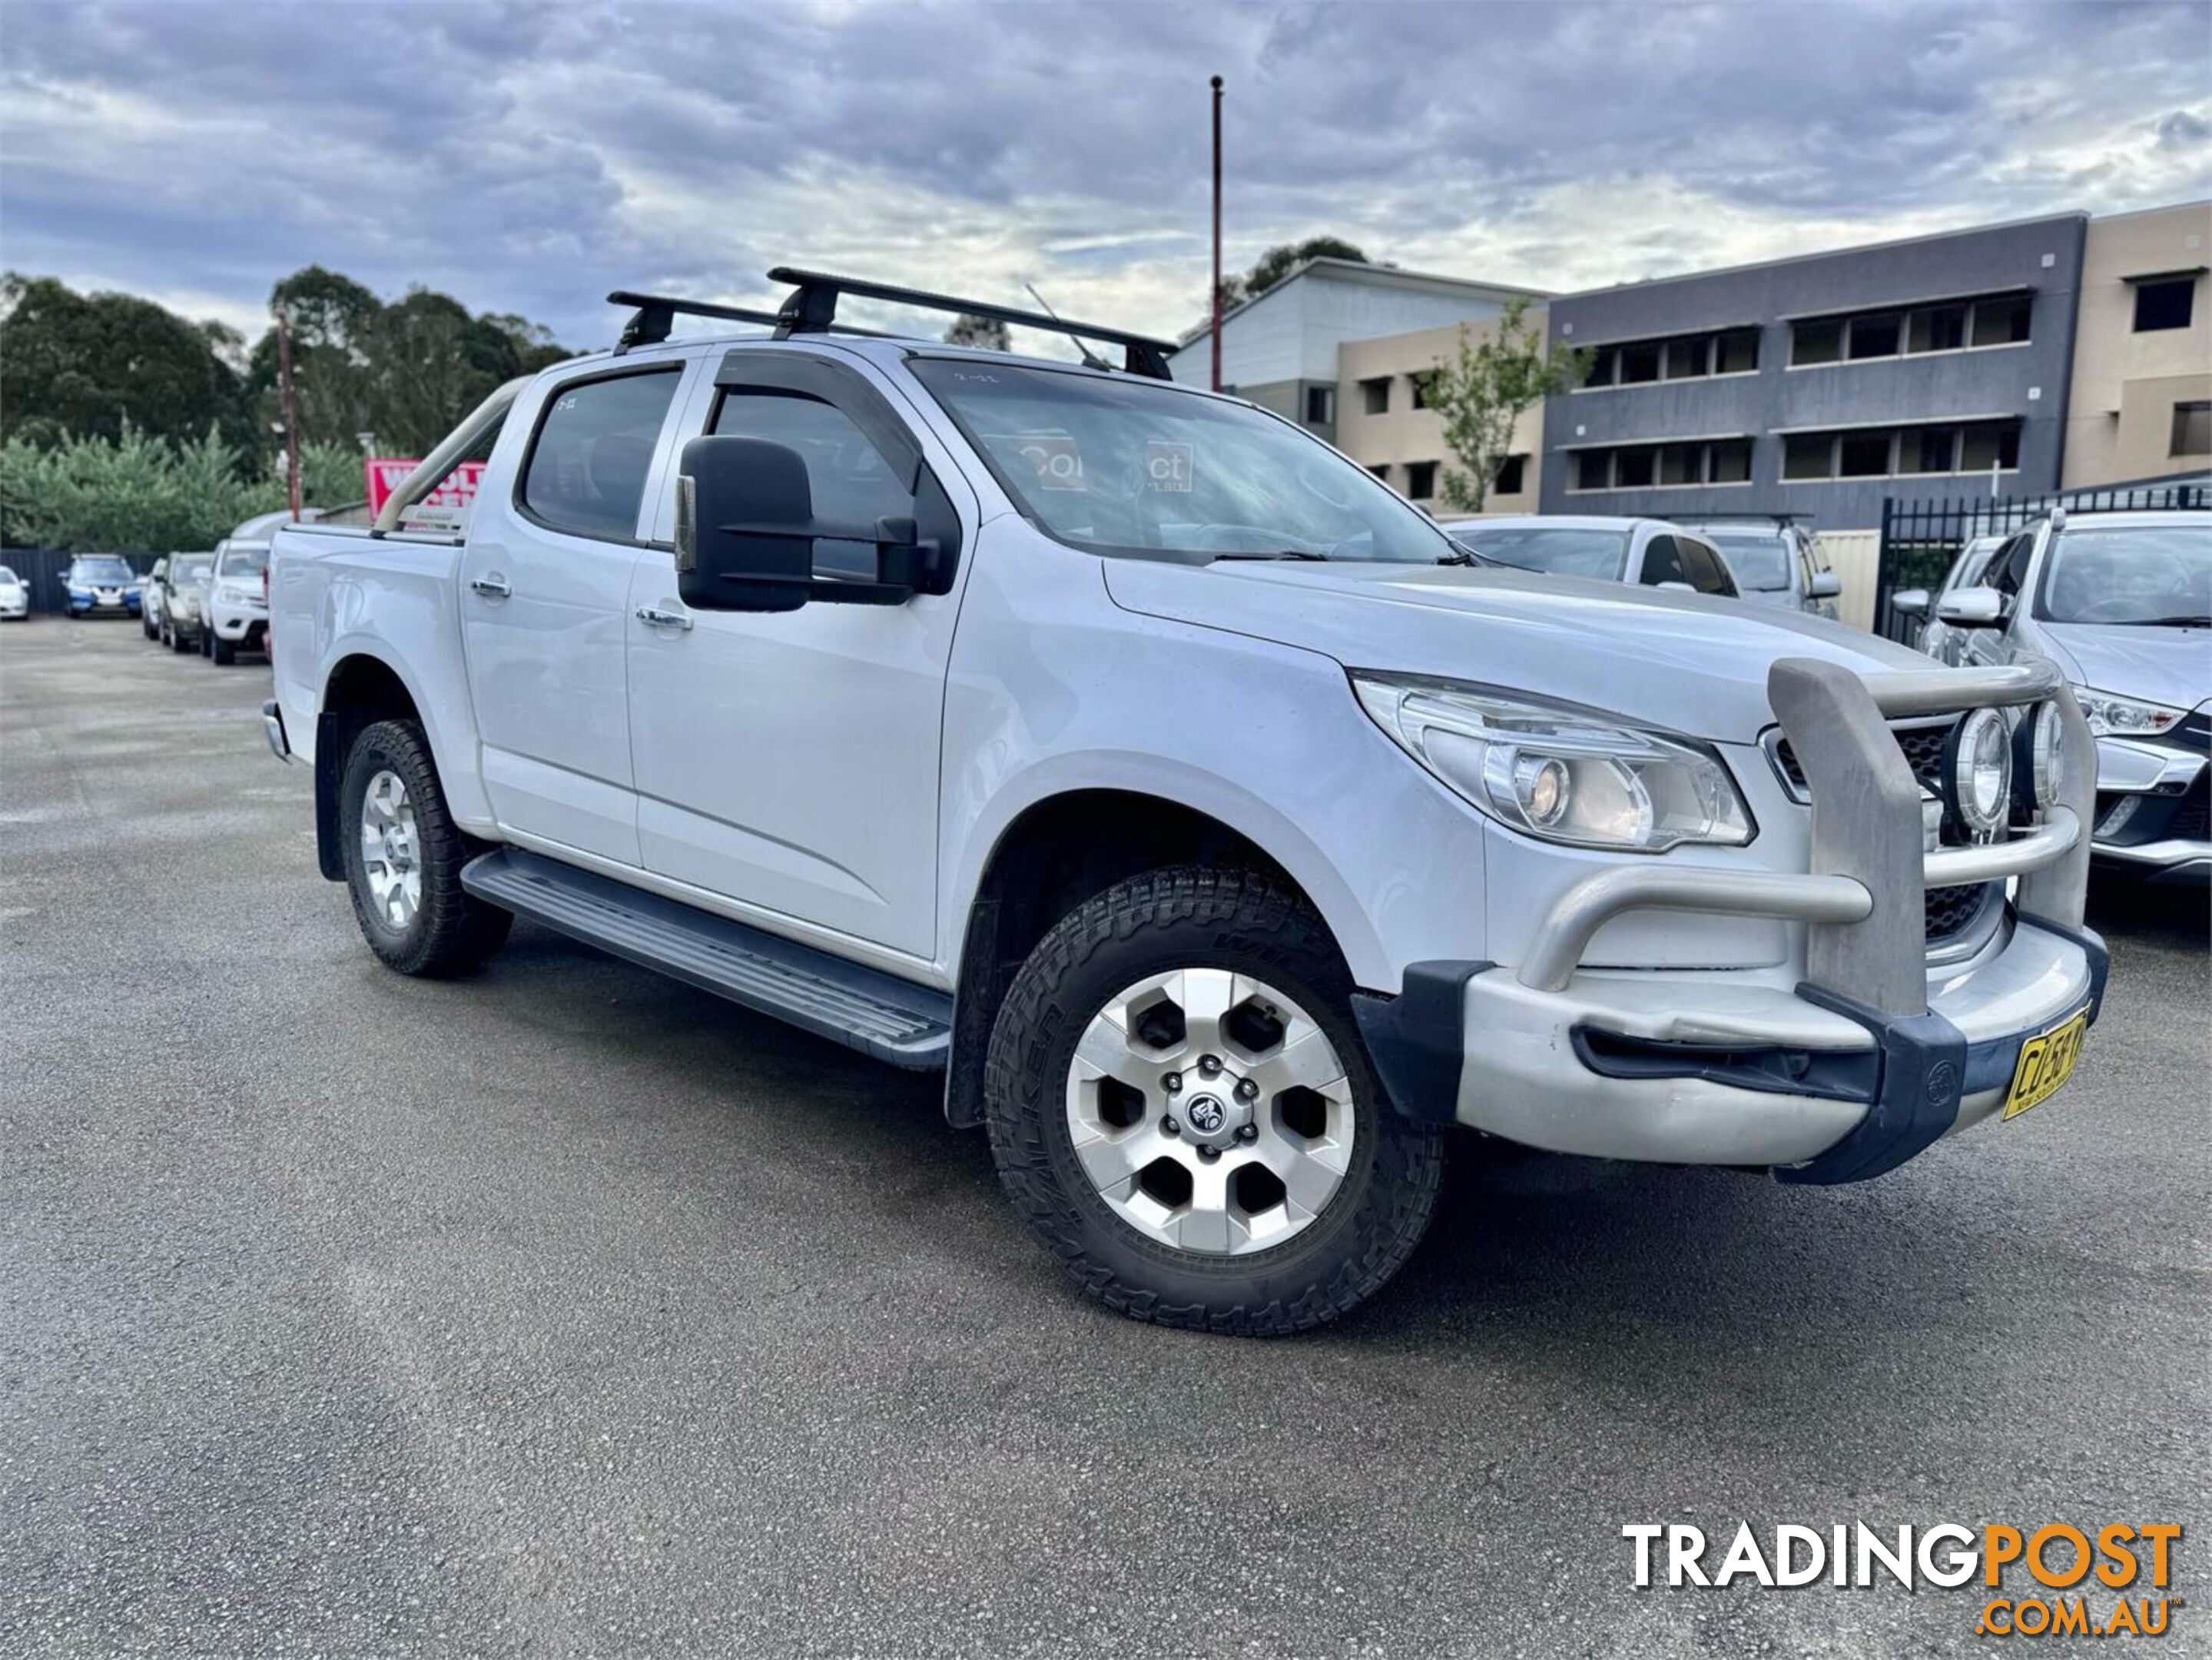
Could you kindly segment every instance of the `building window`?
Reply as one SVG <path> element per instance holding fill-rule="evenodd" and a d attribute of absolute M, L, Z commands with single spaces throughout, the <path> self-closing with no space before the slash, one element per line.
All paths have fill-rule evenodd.
<path fill-rule="evenodd" d="M 1674 380 L 1705 377 L 1711 373 L 1712 337 L 1702 335 L 1686 337 L 1668 342 L 1665 348 L 1664 379 Z"/>
<path fill-rule="evenodd" d="M 1379 481 L 1388 483 L 1390 469 L 1389 464 L 1375 464 L 1368 466 L 1367 471 Z"/>
<path fill-rule="evenodd" d="M 1426 410 L 1431 407 L 1429 398 L 1430 372 L 1425 371 L 1407 376 L 1411 391 L 1410 407 L 1416 410 Z"/>
<path fill-rule="evenodd" d="M 2145 331 L 2187 329 L 2192 323 L 2194 291 L 2197 283 L 2194 275 L 2185 277 L 2136 283 L 2135 290 L 2134 331 Z"/>
<path fill-rule="evenodd" d="M 1970 474 L 2018 469 L 2021 421 L 2009 420 L 1891 429 L 1857 429 L 1784 435 L 1782 478 L 1787 483 L 1928 474 Z"/>
<path fill-rule="evenodd" d="M 1407 463 L 1407 496 L 1413 501 L 1427 501 L 1434 497 L 1438 463 L 1431 460 Z"/>
<path fill-rule="evenodd" d="M 1748 483 L 1751 478 L 1752 440 L 1747 438 L 1716 441 L 1709 447 L 1707 482 L 1717 484 Z"/>
<path fill-rule="evenodd" d="M 1390 380 L 1389 377 L 1364 380 L 1359 383 L 1362 393 L 1364 413 L 1371 417 L 1389 413 L 1390 400 Z"/>
<path fill-rule="evenodd" d="M 1620 385 L 1631 385 L 1654 382 L 1660 378 L 1662 342 L 1647 342 L 1623 345 L 1619 352 Z"/>
<path fill-rule="evenodd" d="M 1803 367 L 2016 344 L 2031 339 L 2032 295 L 2010 294 L 1929 304 L 1903 311 L 1887 310 L 1801 319 L 1792 324 L 1791 367 Z"/>
<path fill-rule="evenodd" d="M 1591 448 L 1573 452 L 1571 492 L 1637 488 L 1674 489 L 1750 482 L 1751 439 L 1740 437 L 1712 440 L 1689 440 L 1662 444 Z"/>
<path fill-rule="evenodd" d="M 1757 370 L 1760 331 L 1756 328 L 1741 328 L 1724 331 L 1717 337 L 1714 374 L 1729 374 L 1752 373 Z"/>
<path fill-rule="evenodd" d="M 1602 490 L 1611 487 L 1612 452 L 1601 449 L 1578 452 L 1573 456 L 1574 478 L 1572 488 L 1577 490 Z"/>
<path fill-rule="evenodd" d="M 1614 462 L 1614 485 L 1621 489 L 1648 487 L 1655 483 L 1656 451 L 1653 447 L 1622 448 L 1616 452 Z"/>
<path fill-rule="evenodd" d="M 1703 482 L 1704 446 L 1695 443 L 1677 443 L 1662 447 L 1660 454 L 1658 476 L 1662 486 L 1682 486 Z"/>
<path fill-rule="evenodd" d="M 2212 401 L 2193 401 L 2174 404 L 2170 456 L 2212 455 Z"/>
<path fill-rule="evenodd" d="M 1526 464 L 1528 458 L 1525 454 L 1509 454 L 1500 464 L 1493 482 L 1493 492 L 1501 496 L 1512 496 L 1522 494 L 1525 489 Z"/>
<path fill-rule="evenodd" d="M 1309 424 L 1327 425 L 1334 421 L 1334 388 L 1324 386 L 1307 387 L 1304 397 L 1305 419 Z"/>
<path fill-rule="evenodd" d="M 1593 349 L 1589 368 L 1583 382 L 1585 387 L 1609 386 L 1616 383 L 1618 366 L 1618 349 L 1611 344 Z"/>

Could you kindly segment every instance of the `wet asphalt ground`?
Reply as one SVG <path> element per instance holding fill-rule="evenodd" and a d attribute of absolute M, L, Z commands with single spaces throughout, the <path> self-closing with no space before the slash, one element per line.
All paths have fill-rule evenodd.
<path fill-rule="evenodd" d="M 2182 1522 L 2171 1654 L 2212 1650 L 2206 1544 L 2212 1035 L 2203 894 L 2100 894 L 2113 984 L 2075 1082 L 2024 1118 L 1958 1138 L 1879 1183 L 1840 1190 L 1456 1146 L 1445 1214 L 1407 1271 L 1374 1305 L 1320 1336 L 1268 1344 L 1206 1339 L 1121 1322 L 1073 1294 L 1002 1206 L 981 1138 L 944 1128 L 934 1087 L 526 926 L 481 976 L 432 985 L 385 972 L 362 946 L 343 891 L 315 876 L 307 775 L 270 757 L 256 717 L 268 671 L 167 656 L 126 625 L 40 619 L 0 633 L 0 1654 L 1680 1655 L 1977 1653 L 1978 1590 L 1632 1590 L 1624 1523 L 1693 1521 L 1724 1541 L 1736 1523 Z"/>

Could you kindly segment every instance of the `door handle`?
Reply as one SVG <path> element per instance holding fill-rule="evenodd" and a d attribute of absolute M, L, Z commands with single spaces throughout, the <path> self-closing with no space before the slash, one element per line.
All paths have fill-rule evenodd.
<path fill-rule="evenodd" d="M 688 614 L 666 611 L 649 606 L 641 606 L 634 612 L 638 620 L 652 626 L 670 628 L 681 631 L 690 631 L 693 626 L 693 618 Z"/>
<path fill-rule="evenodd" d="M 470 587 L 475 593 L 487 597 L 505 598 L 510 596 L 512 591 L 509 584 L 501 574 L 490 573 L 471 579 Z"/>

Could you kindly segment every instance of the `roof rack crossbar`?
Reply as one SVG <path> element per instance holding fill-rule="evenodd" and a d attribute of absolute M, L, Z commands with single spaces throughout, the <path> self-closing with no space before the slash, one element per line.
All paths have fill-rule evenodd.
<path fill-rule="evenodd" d="M 625 325 L 613 351 L 621 356 L 634 348 L 666 341 L 670 335 L 675 316 L 684 315 L 748 323 L 775 329 L 781 321 L 778 313 L 677 297 L 617 290 L 606 296 L 610 303 L 638 308 Z M 835 332 L 885 338 L 879 331 L 843 325 L 831 325 Z"/>
<path fill-rule="evenodd" d="M 1127 373 L 1161 380 L 1171 379 L 1166 359 L 1176 349 L 1176 344 L 1109 327 L 1085 324 L 1016 307 L 790 267 L 778 267 L 767 273 L 770 281 L 794 285 L 776 318 L 778 337 L 847 327 L 835 321 L 837 303 L 842 295 L 884 301 L 925 309 L 972 315 L 1122 347 Z"/>

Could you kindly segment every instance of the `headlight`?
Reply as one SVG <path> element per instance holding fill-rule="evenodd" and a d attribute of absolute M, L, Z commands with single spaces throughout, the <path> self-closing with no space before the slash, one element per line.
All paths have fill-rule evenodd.
<path fill-rule="evenodd" d="M 217 597 L 226 603 L 239 605 L 256 603 L 259 598 L 258 591 L 240 585 L 226 583 L 219 590 Z"/>
<path fill-rule="evenodd" d="M 1685 843 L 1741 845 L 1751 839 L 1750 817 L 1725 767 L 1712 751 L 1681 739 L 1611 721 L 1607 717 L 1569 706 L 1516 698 L 1463 683 L 1355 672 L 1352 682 L 1362 704 L 1383 731 L 1443 783 L 1480 811 L 1515 830 L 1556 843 L 1656 853 Z"/>
<path fill-rule="evenodd" d="M 2012 764 L 2017 808 L 2024 813 L 2038 808 L 2046 809 L 2057 804 L 2059 794 L 2063 749 L 2063 722 L 2058 704 L 2046 700 L 2026 709 L 2014 731 Z"/>
<path fill-rule="evenodd" d="M 2002 715 L 1995 708 L 1980 708 L 1970 713 L 1954 728 L 1945 745 L 1942 779 L 1951 808 L 1978 840 L 1990 837 L 2007 820 L 2010 802 L 2011 778 L 2011 736 Z"/>
<path fill-rule="evenodd" d="M 2110 694 L 2076 685 L 2074 690 L 2093 736 L 2154 736 L 2164 733 L 2184 719 L 2187 711 Z"/>

